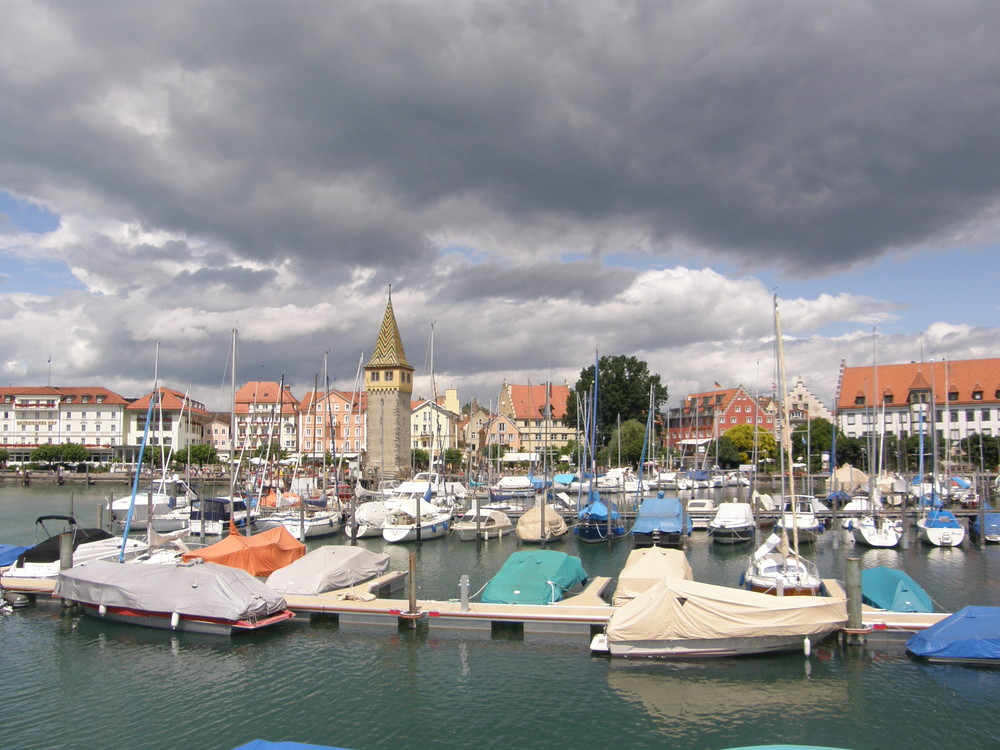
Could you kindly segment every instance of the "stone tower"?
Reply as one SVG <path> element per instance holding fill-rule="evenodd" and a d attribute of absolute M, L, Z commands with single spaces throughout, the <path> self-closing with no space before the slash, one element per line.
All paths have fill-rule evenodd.
<path fill-rule="evenodd" d="M 365 388 L 368 394 L 367 407 L 367 456 L 369 469 L 384 477 L 407 476 L 410 468 L 411 420 L 411 401 L 414 369 L 407 361 L 393 309 L 391 291 L 372 357 L 365 367 Z"/>

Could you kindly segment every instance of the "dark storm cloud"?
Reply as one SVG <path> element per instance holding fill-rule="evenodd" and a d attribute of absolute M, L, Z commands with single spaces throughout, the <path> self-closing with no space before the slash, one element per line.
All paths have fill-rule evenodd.
<path fill-rule="evenodd" d="M 525 228 L 555 215 L 584 229 L 614 223 L 647 231 L 654 252 L 683 242 L 749 265 L 764 263 L 815 274 L 891 248 L 919 243 L 972 222 L 999 199 L 1000 80 L 1000 12 L 994 2 L 890 2 L 817 6 L 774 0 L 756 3 L 336 3 L 176 3 L 154 6 L 101 3 L 20 8 L 48 20 L 50 27 L 28 26 L 53 46 L 3 77 L 0 118 L 7 136 L 0 148 L 0 174 L 28 194 L 45 197 L 53 180 L 165 229 L 222 241 L 254 260 L 287 258 L 304 278 L 332 277 L 347 267 L 419 268 L 434 257 L 427 238 L 438 231 L 486 224 L 483 213 Z"/>

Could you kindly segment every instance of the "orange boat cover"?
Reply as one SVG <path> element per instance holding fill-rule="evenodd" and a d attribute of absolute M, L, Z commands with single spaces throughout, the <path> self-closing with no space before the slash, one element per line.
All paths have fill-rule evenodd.
<path fill-rule="evenodd" d="M 184 562 L 198 559 L 244 570 L 254 576 L 265 577 L 297 560 L 305 554 L 305 545 L 297 540 L 282 525 L 267 531 L 248 537 L 240 535 L 229 535 L 219 542 L 201 549 L 192 551 L 183 555 Z"/>

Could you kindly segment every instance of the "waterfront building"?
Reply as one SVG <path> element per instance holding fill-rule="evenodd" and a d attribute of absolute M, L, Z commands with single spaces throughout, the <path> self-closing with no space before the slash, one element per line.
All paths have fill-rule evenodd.
<path fill-rule="evenodd" d="M 235 444 L 237 449 L 251 453 L 270 443 L 277 443 L 283 451 L 289 454 L 297 453 L 299 449 L 297 420 L 299 403 L 287 385 L 282 388 L 279 383 L 271 381 L 250 381 L 237 390 L 234 401 L 234 410 L 236 419 Z"/>
<path fill-rule="evenodd" d="M 501 388 L 498 406 L 498 413 L 508 418 L 516 429 L 519 452 L 541 455 L 549 448 L 561 447 L 577 437 L 575 426 L 566 423 L 567 405 L 570 389 L 568 384 L 517 385 L 508 383 L 505 378 Z M 498 423 L 496 432 L 502 435 L 499 429 L 504 423 Z"/>
<path fill-rule="evenodd" d="M 210 412 L 203 427 L 202 442 L 214 448 L 218 457 L 223 461 L 228 461 L 231 456 L 232 445 L 230 421 L 231 417 L 230 413 Z"/>
<path fill-rule="evenodd" d="M 204 426 L 210 416 L 204 404 L 193 400 L 182 392 L 160 386 L 155 393 L 155 401 L 151 412 L 150 403 L 154 398 L 153 391 L 129 403 L 125 410 L 125 447 L 122 458 L 127 464 L 138 461 L 140 448 L 145 434 L 147 445 L 158 446 L 176 453 L 189 446 L 203 444 Z M 150 416 L 147 431 L 147 414 Z"/>
<path fill-rule="evenodd" d="M 324 453 L 356 460 L 364 451 L 366 443 L 365 392 L 341 391 L 335 389 L 324 392 L 308 392 L 299 404 L 298 419 L 299 450 L 303 458 L 315 457 L 321 460 Z"/>
<path fill-rule="evenodd" d="M 447 389 L 444 396 L 434 400 L 426 399 L 413 402 L 411 409 L 411 449 L 420 449 L 439 457 L 446 451 L 452 449 L 460 449 L 460 406 L 456 389 Z"/>
<path fill-rule="evenodd" d="M 58 445 L 69 443 L 84 445 L 91 454 L 91 460 L 105 462 L 113 460 L 121 451 L 125 441 L 125 410 L 130 402 L 120 395 L 103 387 L 80 387 L 20 386 L 0 388 L 0 446 L 8 451 L 10 462 L 27 462 L 33 449 L 45 445 Z"/>
<path fill-rule="evenodd" d="M 833 414 L 822 402 L 818 397 L 814 395 L 806 385 L 802 376 L 798 376 L 794 385 L 787 393 L 787 398 L 789 414 L 789 421 L 792 429 L 801 424 L 814 419 L 824 419 L 833 423 Z"/>
<path fill-rule="evenodd" d="M 665 434 L 666 450 L 677 462 L 692 464 L 700 462 L 708 445 L 731 428 L 743 424 L 755 424 L 761 429 L 776 435 L 777 423 L 775 402 L 770 396 L 761 398 L 754 397 L 741 386 L 729 389 L 718 386 L 715 390 L 689 394 L 683 398 L 680 406 L 669 410 Z"/>
<path fill-rule="evenodd" d="M 485 451 L 487 456 L 492 456 L 492 446 L 500 446 L 499 450 L 505 453 L 521 452 L 521 434 L 519 429 L 512 418 L 502 414 L 491 415 L 479 432 L 479 452 Z"/>
<path fill-rule="evenodd" d="M 368 435 L 367 458 L 369 469 L 381 477 L 407 476 L 410 472 L 411 416 L 411 400 L 414 368 L 407 361 L 393 308 L 390 294 L 372 357 L 365 366 L 365 388 L 367 396 Z"/>
<path fill-rule="evenodd" d="M 837 427 L 841 434 L 857 438 L 888 435 L 904 438 L 919 435 L 922 429 L 927 438 L 955 442 L 976 434 L 986 437 L 1000 436 L 1000 358 L 968 360 L 920 362 L 859 367 L 848 367 L 842 361 L 837 392 Z"/>

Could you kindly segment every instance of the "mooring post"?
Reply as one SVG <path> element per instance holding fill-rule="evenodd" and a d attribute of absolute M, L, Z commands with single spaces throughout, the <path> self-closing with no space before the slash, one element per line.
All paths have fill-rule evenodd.
<path fill-rule="evenodd" d="M 462 575 L 460 578 L 459 589 L 460 587 L 460 599 L 461 603 L 460 608 L 461 612 L 469 612 L 469 575 Z"/>
<path fill-rule="evenodd" d="M 417 587 L 416 580 L 416 554 L 412 549 L 409 553 L 409 574 L 408 578 L 409 596 L 409 615 L 416 615 L 417 611 L 416 596 L 416 591 Z M 411 627 L 416 628 L 416 620 L 410 619 Z"/>
<path fill-rule="evenodd" d="M 64 533 L 59 536 L 59 556 L 60 570 L 65 570 L 72 567 L 73 559 L 73 536 L 68 533 Z M 64 598 L 61 601 L 63 607 L 69 607 L 73 605 L 71 601 Z"/>
<path fill-rule="evenodd" d="M 845 574 L 847 590 L 847 604 L 848 614 L 847 627 L 845 631 L 848 645 L 860 645 L 864 643 L 864 628 L 862 620 L 862 599 L 860 558 L 853 557 L 846 560 Z"/>

